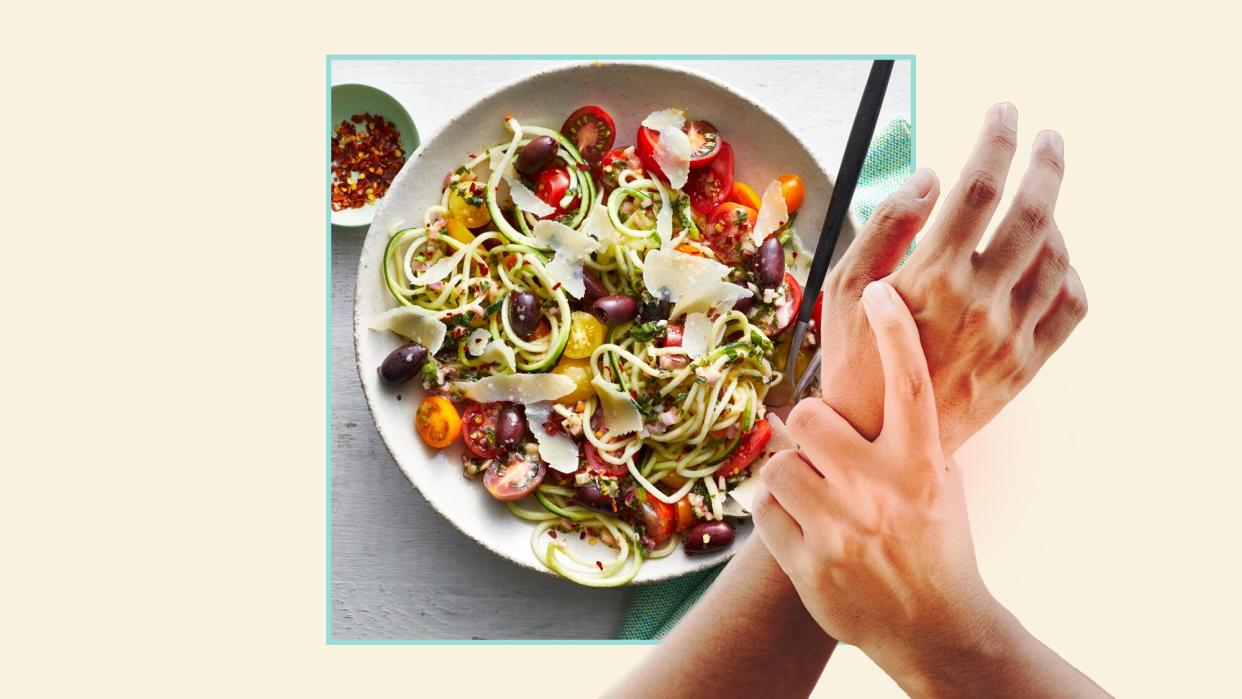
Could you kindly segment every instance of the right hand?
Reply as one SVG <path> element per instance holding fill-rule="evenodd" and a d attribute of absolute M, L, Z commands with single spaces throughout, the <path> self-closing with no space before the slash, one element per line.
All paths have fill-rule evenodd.
<path fill-rule="evenodd" d="M 1062 138 L 1053 131 L 1040 132 L 1035 141 L 1032 162 L 992 240 L 982 253 L 974 252 L 997 207 L 1016 144 L 1016 109 L 1006 104 L 991 108 L 975 148 L 940 214 L 903 268 L 892 271 L 928 218 L 940 192 L 935 174 L 923 169 L 877 208 L 853 245 L 827 279 L 823 317 L 822 398 L 868 438 L 881 431 L 883 380 L 872 335 L 859 301 L 865 285 L 884 278 L 899 292 L 916 320 L 933 381 L 940 417 L 941 442 L 949 454 L 997 414 L 1029 381 L 1087 313 L 1086 295 L 1077 273 L 1069 264 L 1066 245 L 1052 217 L 1064 167 Z M 796 406 L 789 421 L 801 419 Z"/>

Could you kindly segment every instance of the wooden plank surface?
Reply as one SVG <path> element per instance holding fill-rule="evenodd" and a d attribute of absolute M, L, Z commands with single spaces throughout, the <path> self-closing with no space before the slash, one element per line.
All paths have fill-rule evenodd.
<path fill-rule="evenodd" d="M 332 229 L 332 378 L 331 587 L 332 637 L 339 639 L 590 639 L 613 638 L 633 590 L 592 590 L 526 570 L 481 548 L 436 514 L 402 475 L 377 435 L 357 378 L 351 332 L 354 285 L 365 230 Z M 758 100 L 787 122 L 825 163 L 838 164 L 870 62 L 845 60 L 667 60 L 716 77 Z M 425 138 L 451 117 L 499 85 L 561 61 L 499 60 L 495 61 L 333 60 L 331 84 L 364 83 L 384 89 L 404 104 Z M 880 121 L 881 126 L 893 118 L 912 118 L 910 61 L 897 61 Z"/>

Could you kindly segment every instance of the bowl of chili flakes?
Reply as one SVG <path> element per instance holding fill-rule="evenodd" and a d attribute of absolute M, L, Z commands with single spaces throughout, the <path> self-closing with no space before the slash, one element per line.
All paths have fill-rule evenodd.
<path fill-rule="evenodd" d="M 330 101 L 330 186 L 329 199 L 332 224 L 337 226 L 360 227 L 370 225 L 379 203 L 407 158 L 419 146 L 419 136 L 411 117 L 396 99 L 377 88 L 360 84 L 345 84 L 332 86 Z"/>

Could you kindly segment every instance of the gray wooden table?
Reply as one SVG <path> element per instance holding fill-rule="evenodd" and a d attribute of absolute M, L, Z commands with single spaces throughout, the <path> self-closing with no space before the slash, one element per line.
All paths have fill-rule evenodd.
<path fill-rule="evenodd" d="M 633 589 L 592 590 L 527 570 L 482 549 L 437 515 L 402 475 L 377 435 L 357 378 L 351 332 L 354 286 L 365 230 L 332 229 L 332 283 L 331 548 L 331 634 L 334 639 L 597 639 L 614 637 Z M 666 60 L 718 78 L 760 101 L 789 124 L 825 163 L 838 163 L 870 65 L 866 60 Z M 366 83 L 387 91 L 406 106 L 424 139 L 461 110 L 499 85 L 562 60 L 435 61 L 431 60 L 333 60 L 331 67 L 331 84 Z M 912 116 L 911 62 L 897 61 L 880 122 Z"/>

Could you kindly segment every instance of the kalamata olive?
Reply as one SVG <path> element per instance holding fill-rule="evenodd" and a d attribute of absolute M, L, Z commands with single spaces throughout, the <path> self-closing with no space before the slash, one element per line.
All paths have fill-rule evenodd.
<path fill-rule="evenodd" d="M 405 383 L 418 374 L 422 369 L 426 362 L 428 354 L 426 349 L 421 345 L 415 342 L 410 342 L 395 349 L 385 358 L 377 370 L 381 380 L 390 385 L 397 386 Z"/>
<path fill-rule="evenodd" d="M 558 144 L 551 136 L 539 136 L 527 143 L 519 152 L 515 160 L 515 167 L 518 172 L 527 176 L 533 176 L 537 174 L 550 164 L 556 156 L 558 151 Z"/>
<path fill-rule="evenodd" d="M 497 414 L 495 430 L 495 437 L 497 445 L 507 450 L 515 449 L 526 433 L 527 424 L 523 409 L 515 403 L 506 402 L 502 405 Z"/>
<path fill-rule="evenodd" d="M 753 307 L 755 301 L 755 297 L 752 291 L 752 295 L 736 300 L 733 306 L 733 309 L 747 314 Z M 744 288 L 746 288 L 744 284 L 733 282 Z"/>
<path fill-rule="evenodd" d="M 591 308 L 593 315 L 605 325 L 614 326 L 626 323 L 634 319 L 638 311 L 638 302 L 635 297 L 626 295 L 609 295 L 596 299 Z"/>
<path fill-rule="evenodd" d="M 523 340 L 529 339 L 537 329 L 541 320 L 541 316 L 538 299 L 534 293 L 529 291 L 515 291 L 510 294 L 509 305 L 509 322 L 514 332 Z"/>
<path fill-rule="evenodd" d="M 702 521 L 692 526 L 685 532 L 683 540 L 684 548 L 687 554 L 695 554 L 704 553 L 728 547 L 734 540 L 734 527 L 726 521 Z"/>
<path fill-rule="evenodd" d="M 671 304 L 666 294 L 656 297 L 644 292 L 638 311 L 638 322 L 644 323 L 656 320 L 667 319 L 671 309 Z"/>
<path fill-rule="evenodd" d="M 594 300 L 609 294 L 607 289 L 595 273 L 588 268 L 583 267 L 583 276 L 585 291 L 582 301 L 587 304 L 594 302 Z"/>
<path fill-rule="evenodd" d="M 755 256 L 754 265 L 755 283 L 762 289 L 774 289 L 780 286 L 785 274 L 785 255 L 784 250 L 776 236 L 769 236 L 760 246 Z"/>
<path fill-rule="evenodd" d="M 615 514 L 621 507 L 611 495 L 607 495 L 601 492 L 596 482 L 592 481 L 577 488 L 573 499 L 576 503 L 591 510 L 611 514 Z"/>

